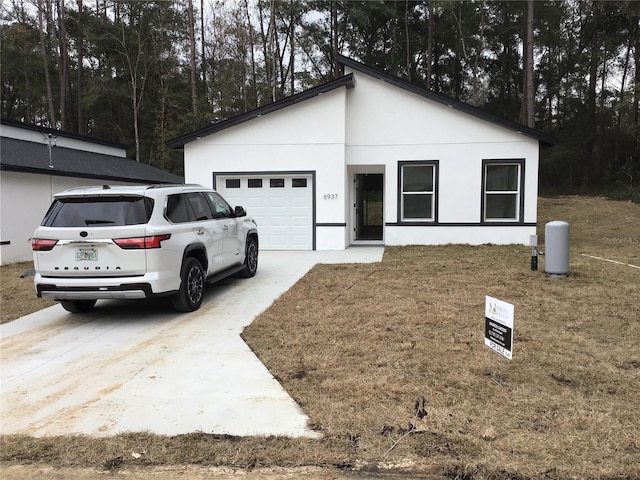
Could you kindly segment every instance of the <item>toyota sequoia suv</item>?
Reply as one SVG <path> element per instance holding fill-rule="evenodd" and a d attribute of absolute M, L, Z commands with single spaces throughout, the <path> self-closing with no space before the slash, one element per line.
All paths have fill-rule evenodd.
<path fill-rule="evenodd" d="M 216 191 L 197 185 L 106 186 L 75 188 L 58 193 L 32 239 L 36 296 L 57 299 L 71 313 L 91 310 L 98 299 L 137 299 L 171 295 L 175 309 L 179 311 L 195 311 L 201 306 L 205 285 L 237 273 L 247 277 L 255 276 L 258 263 L 258 227 L 241 206 L 232 208 Z"/>

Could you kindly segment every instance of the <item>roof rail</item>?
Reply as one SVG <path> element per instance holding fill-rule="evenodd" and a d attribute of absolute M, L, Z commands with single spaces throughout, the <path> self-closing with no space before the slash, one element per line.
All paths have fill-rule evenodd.
<path fill-rule="evenodd" d="M 196 184 L 176 184 L 164 183 L 161 183 L 157 184 L 153 184 L 146 187 L 146 189 L 168 188 L 171 187 L 198 187 L 202 188 L 202 185 Z"/>

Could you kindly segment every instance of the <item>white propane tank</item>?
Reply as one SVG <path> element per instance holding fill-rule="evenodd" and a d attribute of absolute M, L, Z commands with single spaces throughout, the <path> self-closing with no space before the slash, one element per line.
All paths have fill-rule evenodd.
<path fill-rule="evenodd" d="M 566 277 L 569 270 L 569 223 L 562 221 L 553 221 L 545 224 L 545 270 L 548 275 L 555 277 Z"/>

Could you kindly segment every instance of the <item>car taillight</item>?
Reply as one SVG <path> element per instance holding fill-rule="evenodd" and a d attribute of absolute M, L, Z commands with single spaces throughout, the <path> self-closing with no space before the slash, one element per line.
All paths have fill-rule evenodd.
<path fill-rule="evenodd" d="M 53 249 L 53 247 L 57 244 L 58 240 L 47 239 L 35 238 L 31 238 L 32 251 L 49 251 Z"/>
<path fill-rule="evenodd" d="M 161 242 L 170 238 L 171 234 L 165 234 L 161 235 L 124 238 L 112 240 L 122 249 L 152 249 L 161 247 Z"/>

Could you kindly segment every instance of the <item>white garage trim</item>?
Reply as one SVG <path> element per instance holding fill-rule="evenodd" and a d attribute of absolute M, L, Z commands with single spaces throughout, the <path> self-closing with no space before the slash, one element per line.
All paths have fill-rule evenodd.
<path fill-rule="evenodd" d="M 249 215 L 256 218 L 260 232 L 260 244 L 262 248 L 273 250 L 316 250 L 316 172 L 304 170 L 298 171 L 235 171 L 213 172 L 212 176 L 213 188 L 220 192 L 230 203 L 244 206 L 247 210 Z M 271 226 L 260 214 L 252 213 L 251 205 L 247 203 L 250 189 L 254 194 L 260 190 L 264 198 L 273 191 L 271 182 L 284 179 L 284 184 L 278 190 L 286 194 L 280 199 L 285 202 L 294 200 L 293 193 L 298 189 L 293 184 L 294 180 L 305 179 L 308 183 L 300 189 L 300 193 L 304 191 L 303 199 L 299 195 L 293 203 L 287 204 L 298 207 L 301 213 L 298 219 L 291 217 L 284 218 L 284 222 L 281 226 L 299 230 L 297 237 L 289 231 L 282 237 L 283 243 L 272 242 L 273 234 L 269 229 Z M 237 187 L 227 188 L 226 183 L 230 179 L 240 179 Z M 255 181 L 259 185 L 261 190 L 249 188 L 249 181 Z M 279 206 L 283 208 L 286 206 L 284 202 Z"/>

